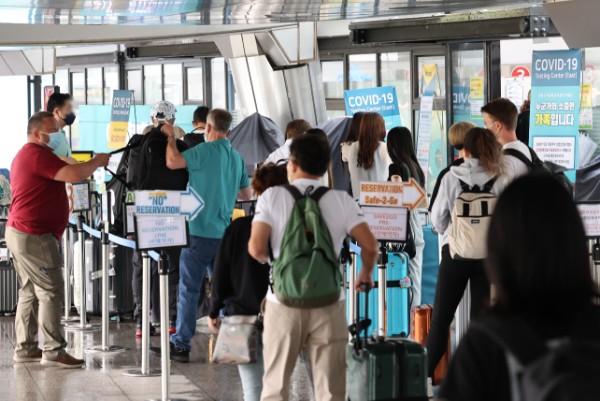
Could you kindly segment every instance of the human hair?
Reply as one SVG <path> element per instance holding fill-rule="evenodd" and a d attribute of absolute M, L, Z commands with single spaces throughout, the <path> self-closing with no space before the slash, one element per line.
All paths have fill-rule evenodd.
<path fill-rule="evenodd" d="M 272 163 L 268 163 L 255 170 L 254 176 L 252 182 L 252 186 L 254 193 L 258 196 L 265 192 L 270 187 L 289 184 L 287 176 L 287 170 L 285 165 L 277 165 Z"/>
<path fill-rule="evenodd" d="M 47 112 L 53 113 L 55 109 L 63 107 L 68 101 L 72 100 L 72 94 L 54 92 L 48 99 L 47 106 Z"/>
<path fill-rule="evenodd" d="M 448 132 L 448 138 L 450 143 L 454 148 L 458 150 L 462 150 L 464 145 L 464 139 L 467 132 L 471 129 L 477 126 L 471 122 L 465 121 L 455 123 L 451 126 Z"/>
<path fill-rule="evenodd" d="M 387 146 L 388 152 L 393 162 L 398 165 L 406 165 L 408 168 L 412 177 L 416 179 L 422 186 L 425 181 L 424 173 L 419 164 L 414 148 L 412 135 L 409 129 L 405 127 L 395 127 L 389 131 L 387 138 Z"/>
<path fill-rule="evenodd" d="M 372 112 L 367 112 L 363 117 L 360 128 L 360 132 L 358 141 L 359 145 L 357 162 L 357 166 L 368 170 L 373 166 L 374 162 L 375 153 L 381 141 L 386 136 L 385 123 L 383 118 L 380 114 Z"/>
<path fill-rule="evenodd" d="M 548 174 L 530 174 L 517 179 L 502 193 L 495 207 L 487 238 L 488 256 L 486 262 L 488 277 L 496 289 L 496 300 L 492 310 L 501 314 L 517 313 L 526 316 L 543 315 L 559 322 L 561 318 L 567 318 L 598 295 L 592 281 L 583 225 L 574 201 L 556 179 Z"/>
<path fill-rule="evenodd" d="M 311 175 L 322 177 L 328 169 L 331 158 L 331 149 L 329 143 L 317 135 L 302 135 L 292 141 L 290 148 L 290 160 L 294 161 L 299 166 L 301 170 Z"/>
<path fill-rule="evenodd" d="M 54 115 L 48 111 L 41 111 L 33 114 L 30 118 L 28 122 L 27 131 L 27 136 L 32 135 L 34 131 L 43 128 L 46 120 L 51 118 L 54 119 Z"/>
<path fill-rule="evenodd" d="M 208 114 L 207 118 L 207 122 L 219 133 L 226 134 L 230 129 L 232 121 L 232 116 L 227 110 L 221 109 L 212 109 Z"/>
<path fill-rule="evenodd" d="M 478 159 L 481 164 L 488 173 L 498 176 L 502 175 L 504 172 L 502 156 L 502 147 L 490 130 L 484 128 L 476 127 L 469 130 L 466 134 L 464 140 L 464 149 L 474 158 Z"/>
<path fill-rule="evenodd" d="M 293 139 L 303 134 L 312 128 L 309 122 L 305 120 L 301 119 L 297 119 L 291 121 L 287 124 L 285 133 L 287 139 Z"/>
<path fill-rule="evenodd" d="M 195 110 L 193 114 L 193 122 L 196 123 L 206 123 L 207 121 L 207 117 L 210 111 L 209 107 L 204 106 L 200 106 L 195 109 Z"/>
<path fill-rule="evenodd" d="M 518 116 L 518 111 L 516 106 L 509 99 L 503 98 L 498 98 L 481 107 L 481 111 L 488 114 L 504 125 L 507 130 L 514 131 L 516 128 Z"/>
<path fill-rule="evenodd" d="M 354 142 L 358 141 L 359 136 L 360 132 L 360 128 L 365 112 L 356 112 L 352 117 L 349 133 L 346 140 L 348 142 Z"/>

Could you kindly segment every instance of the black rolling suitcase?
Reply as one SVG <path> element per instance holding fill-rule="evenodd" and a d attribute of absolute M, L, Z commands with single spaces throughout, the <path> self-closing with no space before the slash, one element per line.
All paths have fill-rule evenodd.
<path fill-rule="evenodd" d="M 428 401 L 427 384 L 427 356 L 425 348 L 419 344 L 403 338 L 371 338 L 366 334 L 372 321 L 367 317 L 368 311 L 368 293 L 365 293 L 365 318 L 361 320 L 358 304 L 356 308 L 356 319 L 349 329 L 353 337 L 347 351 L 348 379 L 347 389 L 348 401 L 376 401 L 380 400 L 393 401 Z M 365 336 L 360 337 L 363 331 Z"/>
<path fill-rule="evenodd" d="M 5 232 L 8 215 L 8 206 L 2 205 L 0 207 L 0 313 L 6 315 L 11 315 L 15 313 L 18 300 L 18 288 L 19 288 L 17 275 L 11 260 L 10 255 L 5 240 Z"/>

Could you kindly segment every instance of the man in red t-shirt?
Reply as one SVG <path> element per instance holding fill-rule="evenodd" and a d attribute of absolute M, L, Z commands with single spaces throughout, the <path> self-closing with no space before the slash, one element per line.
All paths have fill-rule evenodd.
<path fill-rule="evenodd" d="M 17 342 L 13 359 L 17 362 L 41 361 L 41 365 L 74 368 L 83 366 L 84 361 L 74 358 L 65 352 L 66 342 L 61 322 L 61 313 L 64 303 L 62 264 L 58 242 L 67 224 L 69 212 L 65 183 L 81 181 L 92 175 L 96 169 L 107 165 L 109 158 L 108 154 L 99 154 L 88 162 L 74 165 L 67 164 L 51 152 L 58 144 L 59 126 L 51 112 L 38 112 L 31 117 L 28 124 L 27 142 L 14 158 L 11 169 L 12 200 L 6 232 L 6 241 L 14 261 L 20 287 L 15 323 Z M 37 339 L 38 323 L 44 336 L 45 342 L 43 351 L 39 349 Z"/>

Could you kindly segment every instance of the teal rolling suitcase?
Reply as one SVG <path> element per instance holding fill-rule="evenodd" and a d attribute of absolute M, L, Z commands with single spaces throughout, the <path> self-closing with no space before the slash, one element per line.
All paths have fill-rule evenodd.
<path fill-rule="evenodd" d="M 427 356 L 425 348 L 419 344 L 405 339 L 370 338 L 367 334 L 371 321 L 368 317 L 368 293 L 365 291 L 365 318 L 361 320 L 358 305 L 356 307 L 357 312 L 356 319 L 349 329 L 353 337 L 348 347 L 347 354 L 348 373 L 347 396 L 347 401 L 378 401 L 382 400 L 393 401 L 428 401 L 427 390 Z"/>

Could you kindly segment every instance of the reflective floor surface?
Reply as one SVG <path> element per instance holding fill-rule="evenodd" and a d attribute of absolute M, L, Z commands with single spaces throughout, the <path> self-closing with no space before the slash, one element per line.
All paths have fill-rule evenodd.
<path fill-rule="evenodd" d="M 67 331 L 68 352 L 77 357 L 83 357 L 86 361 L 85 368 L 69 370 L 42 366 L 38 363 L 15 364 L 12 359 L 14 350 L 15 334 L 13 317 L 0 317 L 0 400 L 35 401 L 137 401 L 161 398 L 161 377 L 127 377 L 122 375 L 123 371 L 141 366 L 140 340 L 135 338 L 134 323 L 122 323 L 110 322 L 110 345 L 120 345 L 130 348 L 126 352 L 115 354 L 90 354 L 83 351 L 88 348 L 102 343 L 100 331 L 86 333 Z M 243 399 L 237 366 L 215 365 L 208 363 L 209 342 L 210 336 L 206 327 L 197 333 L 192 342 L 191 362 L 186 364 L 175 362 L 171 364 L 170 397 L 194 401 L 206 400 L 239 401 Z M 305 369 L 299 361 L 294 372 L 290 392 L 290 401 L 309 401 Z M 151 354 L 150 361 L 152 368 L 160 368 L 160 358 Z M 160 336 L 150 338 L 152 345 L 160 345 Z"/>

